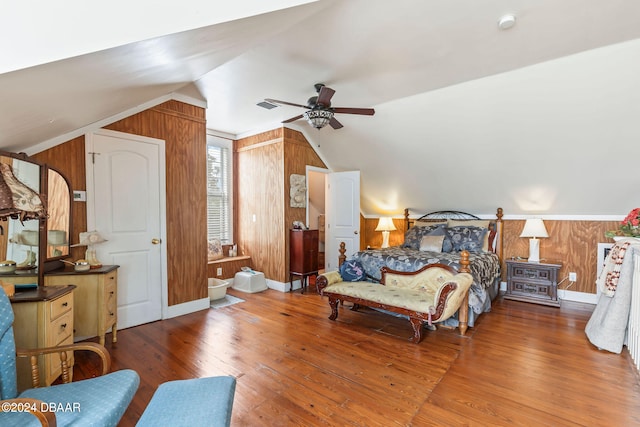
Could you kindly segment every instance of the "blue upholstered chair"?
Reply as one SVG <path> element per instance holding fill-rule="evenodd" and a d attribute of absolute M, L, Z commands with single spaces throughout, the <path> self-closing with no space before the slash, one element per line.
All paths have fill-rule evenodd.
<path fill-rule="evenodd" d="M 76 382 L 70 382 L 48 387 L 28 389 L 18 395 L 17 389 L 16 350 L 12 325 L 14 318 L 12 307 L 2 287 L 0 287 L 0 400 L 0 426 L 29 426 L 33 425 L 82 426 L 116 426 L 130 403 L 139 385 L 139 375 L 133 370 L 122 370 L 107 374 L 110 367 L 110 357 L 105 348 L 95 343 L 82 343 L 37 350 L 18 351 L 18 355 L 43 354 L 71 350 L 88 350 L 96 352 L 101 358 L 103 363 L 103 375 L 98 377 Z M 25 408 L 34 409 L 33 414 L 24 412 Z"/>

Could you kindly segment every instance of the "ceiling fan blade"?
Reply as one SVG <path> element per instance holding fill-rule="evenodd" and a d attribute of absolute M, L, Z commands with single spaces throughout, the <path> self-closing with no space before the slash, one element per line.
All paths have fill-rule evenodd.
<path fill-rule="evenodd" d="M 296 116 L 291 118 L 284 121 L 281 122 L 283 123 L 289 123 L 297 120 L 303 117 L 302 113 L 301 115 Z"/>
<path fill-rule="evenodd" d="M 376 111 L 372 108 L 342 108 L 338 107 L 340 108 L 332 108 L 332 110 L 336 113 L 350 114 L 367 115 L 374 115 Z"/>
<path fill-rule="evenodd" d="M 330 104 L 331 99 L 335 92 L 336 91 L 326 86 L 322 86 L 318 95 L 317 104 L 320 104 L 324 106 L 330 106 L 331 102 Z"/>
<path fill-rule="evenodd" d="M 309 107 L 305 105 L 297 104 L 279 100 L 269 98 L 265 98 L 265 101 L 272 103 L 287 105 L 308 109 Z"/>
<path fill-rule="evenodd" d="M 332 117 L 329 122 L 330 126 L 334 129 L 339 129 L 343 127 L 343 125 L 334 117 Z"/>

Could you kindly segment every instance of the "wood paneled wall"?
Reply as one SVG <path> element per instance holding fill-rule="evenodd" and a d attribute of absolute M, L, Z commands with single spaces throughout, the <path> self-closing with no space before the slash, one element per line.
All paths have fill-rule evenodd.
<path fill-rule="evenodd" d="M 558 276 L 562 279 L 568 276 L 569 272 L 576 272 L 578 281 L 568 289 L 577 292 L 596 293 L 595 283 L 597 268 L 597 243 L 613 243 L 613 240 L 604 237 L 604 231 L 618 229 L 619 221 L 560 221 L 544 220 L 550 238 L 541 239 L 540 248 L 540 256 L 544 259 L 561 261 L 563 265 Z M 504 225 L 504 259 L 516 256 L 528 257 L 529 239 L 519 237 L 524 225 L 524 220 L 505 220 Z M 361 218 L 361 248 L 372 247 L 379 247 L 382 242 L 381 232 L 374 231 L 378 222 L 377 218 Z M 403 244 L 404 239 L 403 222 L 401 218 L 393 218 L 397 230 L 390 233 L 390 246 Z M 565 289 L 568 284 L 568 278 L 559 288 Z M 503 263 L 503 280 L 506 280 L 506 270 Z"/>
<path fill-rule="evenodd" d="M 167 251 L 168 265 L 168 302 L 170 306 L 207 297 L 206 188 L 206 126 L 204 109 L 177 101 L 169 101 L 155 107 L 106 126 L 107 129 L 165 140 L 166 158 Z M 74 190 L 84 190 L 86 186 L 85 156 L 84 137 L 80 137 L 33 156 L 55 167 L 69 179 Z M 86 205 L 80 202 L 73 202 L 73 225 L 72 239 L 77 240 L 80 232 L 86 230 Z M 84 248 L 77 248 L 71 253 L 74 259 L 84 257 Z"/>
<path fill-rule="evenodd" d="M 253 268 L 264 273 L 266 278 L 283 281 L 286 271 L 283 261 L 285 256 L 284 231 L 284 153 L 284 143 L 281 137 L 274 138 L 270 135 L 261 134 L 236 142 L 235 157 L 235 205 L 237 220 L 235 231 L 239 254 L 251 256 Z"/>
<path fill-rule="evenodd" d="M 267 278 L 282 282 L 288 282 L 289 248 L 288 231 L 294 220 L 306 221 L 306 212 L 305 208 L 291 208 L 289 194 L 290 186 L 288 177 L 292 174 L 306 174 L 306 165 L 321 167 L 326 167 L 301 133 L 287 128 L 280 128 L 236 141 L 234 151 L 235 177 L 236 237 L 240 254 L 251 256 L 253 268 L 264 273 Z"/>
<path fill-rule="evenodd" d="M 168 275 L 168 305 L 174 305 L 208 297 L 207 278 L 206 153 L 206 129 L 205 110 L 199 107 L 172 100 L 114 123 L 104 128 L 118 131 L 165 140 L 166 170 L 167 265 Z"/>
<path fill-rule="evenodd" d="M 285 169 L 284 173 L 285 225 L 285 229 L 284 238 L 286 250 L 285 251 L 285 264 L 287 272 L 289 271 L 289 250 L 290 246 L 289 237 L 289 229 L 292 228 L 293 221 L 300 221 L 306 224 L 306 208 L 295 208 L 290 206 L 290 178 L 291 174 L 306 175 L 306 165 L 322 168 L 326 168 L 326 166 L 313 149 L 302 133 L 284 127 L 285 154 L 284 152 Z"/>

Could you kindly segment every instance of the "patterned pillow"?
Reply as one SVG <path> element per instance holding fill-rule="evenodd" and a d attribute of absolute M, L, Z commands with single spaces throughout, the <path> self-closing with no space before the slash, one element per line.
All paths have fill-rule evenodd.
<path fill-rule="evenodd" d="M 486 234 L 488 230 L 484 228 L 472 226 L 456 226 L 445 229 L 446 240 L 448 239 L 452 245 L 452 251 L 456 252 L 464 250 L 471 252 L 482 252 Z"/>
<path fill-rule="evenodd" d="M 364 269 L 362 265 L 359 261 L 355 260 L 346 260 L 340 267 L 339 271 L 343 281 L 354 282 L 363 280 L 365 276 Z"/>
<path fill-rule="evenodd" d="M 491 220 L 460 220 L 448 219 L 448 227 L 465 226 L 472 226 L 481 228 L 492 229 L 493 226 L 494 231 L 495 229 L 495 221 L 492 226 Z M 485 234 L 485 240 L 483 244 L 483 251 L 488 251 L 492 250 L 493 243 L 492 237 L 495 239 L 495 231 L 492 236 L 488 233 Z"/>
<path fill-rule="evenodd" d="M 212 261 L 220 259 L 224 257 L 223 252 L 221 241 L 218 239 L 209 239 L 208 242 L 208 261 Z"/>
<path fill-rule="evenodd" d="M 421 241 L 423 236 L 428 235 L 444 235 L 444 228 L 447 224 L 434 224 L 436 225 L 422 226 L 415 226 L 410 228 L 405 234 L 405 240 L 402 246 L 404 248 L 408 248 L 412 249 L 419 250 Z"/>

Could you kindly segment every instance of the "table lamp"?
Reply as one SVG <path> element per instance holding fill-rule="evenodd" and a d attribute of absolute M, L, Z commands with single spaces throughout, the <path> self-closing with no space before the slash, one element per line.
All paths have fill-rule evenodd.
<path fill-rule="evenodd" d="M 540 242 L 538 238 L 547 238 L 548 234 L 542 219 L 536 218 L 532 219 L 527 219 L 521 234 L 520 237 L 529 237 L 530 239 L 529 255 L 528 262 L 540 262 L 539 251 Z"/>
<path fill-rule="evenodd" d="M 80 242 L 70 247 L 87 246 L 87 248 L 85 256 L 90 265 L 90 269 L 103 267 L 101 263 L 97 258 L 96 252 L 94 246 L 94 245 L 108 241 L 96 231 L 92 231 L 90 232 L 80 232 Z"/>
<path fill-rule="evenodd" d="M 389 237 L 390 231 L 395 231 L 396 228 L 391 217 L 380 217 L 378 224 L 375 231 L 382 231 L 383 240 L 381 248 L 385 248 L 389 247 Z"/>

